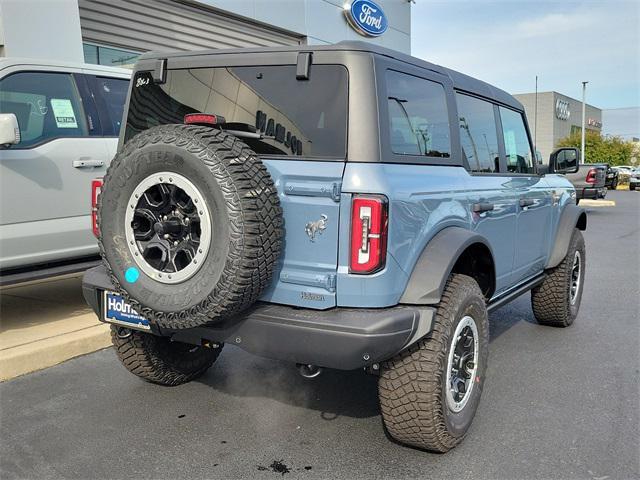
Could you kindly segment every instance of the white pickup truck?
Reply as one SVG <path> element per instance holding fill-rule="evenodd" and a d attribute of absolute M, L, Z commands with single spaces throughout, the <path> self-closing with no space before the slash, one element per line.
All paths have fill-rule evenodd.
<path fill-rule="evenodd" d="M 102 176 L 116 151 L 123 110 L 131 72 L 125 69 L 93 65 L 28 59 L 0 58 L 0 285 L 76 271 L 80 271 L 98 260 L 98 245 L 92 233 L 89 200 L 93 179 Z"/>

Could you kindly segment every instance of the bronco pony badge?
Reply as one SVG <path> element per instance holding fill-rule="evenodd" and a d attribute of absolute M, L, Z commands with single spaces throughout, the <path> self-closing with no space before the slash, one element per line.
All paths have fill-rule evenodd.
<path fill-rule="evenodd" d="M 313 243 L 314 243 L 316 234 L 322 234 L 325 229 L 326 229 L 328 217 L 326 214 L 321 214 L 321 218 L 317 221 L 309 222 L 305 225 L 305 231 L 308 236 Z"/>

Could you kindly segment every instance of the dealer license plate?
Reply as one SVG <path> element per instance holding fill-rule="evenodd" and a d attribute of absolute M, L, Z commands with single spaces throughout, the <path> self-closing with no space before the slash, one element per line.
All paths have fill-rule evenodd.
<path fill-rule="evenodd" d="M 137 329 L 146 330 L 150 330 L 149 321 L 139 314 L 119 295 L 109 291 L 103 291 L 103 307 L 102 309 L 104 321 Z"/>

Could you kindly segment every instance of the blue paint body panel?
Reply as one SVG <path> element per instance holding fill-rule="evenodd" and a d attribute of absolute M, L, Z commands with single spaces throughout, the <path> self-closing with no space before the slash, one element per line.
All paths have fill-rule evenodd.
<path fill-rule="evenodd" d="M 281 160 L 264 160 L 280 193 L 285 222 L 285 240 L 283 254 L 272 284 L 260 299 L 265 301 L 308 308 L 325 309 L 337 306 L 372 308 L 397 305 L 407 285 L 416 263 L 429 241 L 444 228 L 455 226 L 470 230 L 486 239 L 494 258 L 496 281 L 494 297 L 541 272 L 550 253 L 562 206 L 571 201 L 572 188 L 565 178 L 555 175 L 544 176 L 474 175 L 462 167 L 406 164 L 321 162 Z M 353 196 L 359 194 L 383 194 L 389 200 L 389 218 L 387 260 L 384 269 L 372 275 L 349 274 L 351 203 Z M 326 227 L 311 239 L 305 229 L 306 225 L 326 216 Z M 493 210 L 482 213 L 473 212 L 473 206 L 478 203 L 492 203 Z"/>
<path fill-rule="evenodd" d="M 341 162 L 324 162 L 297 160 L 275 160 L 271 159 L 264 162 L 271 175 L 278 190 L 284 218 L 284 234 L 283 252 L 271 285 L 262 295 L 261 300 L 281 304 L 303 306 L 307 308 L 326 309 L 336 307 L 336 278 L 338 255 L 340 204 L 339 191 L 345 164 Z M 312 240 L 306 232 L 306 223 L 320 221 L 326 215 L 325 228 L 316 232 Z"/>

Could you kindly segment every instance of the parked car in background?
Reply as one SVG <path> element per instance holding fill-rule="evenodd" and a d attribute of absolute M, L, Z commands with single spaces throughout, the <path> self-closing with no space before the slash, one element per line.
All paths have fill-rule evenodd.
<path fill-rule="evenodd" d="M 635 190 L 639 188 L 640 188 L 640 167 L 635 167 L 635 169 L 630 172 L 629 181 L 629 189 L 631 190 Z"/>
<path fill-rule="evenodd" d="M 566 175 L 573 185 L 576 191 L 576 201 L 583 199 L 592 199 L 605 198 L 607 192 L 606 183 L 606 179 L 608 164 L 580 164 L 578 172 Z"/>
<path fill-rule="evenodd" d="M 122 116 L 130 75 L 129 70 L 93 65 L 28 59 L 0 58 L 0 67 L 0 166 L 0 285 L 82 270 L 97 260 L 98 246 L 92 232 L 88 200 L 93 178 L 102 176 L 116 151 Z"/>
<path fill-rule="evenodd" d="M 605 183 L 606 188 L 611 190 L 615 190 L 619 182 L 618 172 L 615 168 L 610 166 L 607 164 L 606 178 Z"/>

